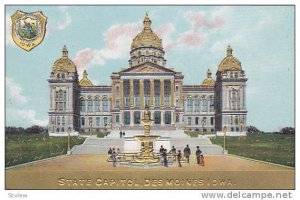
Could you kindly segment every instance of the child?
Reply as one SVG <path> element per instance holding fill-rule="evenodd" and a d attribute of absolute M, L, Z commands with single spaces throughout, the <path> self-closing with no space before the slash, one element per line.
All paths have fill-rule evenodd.
<path fill-rule="evenodd" d="M 203 154 L 201 154 L 200 157 L 200 164 L 201 166 L 205 166 L 205 163 Z"/>

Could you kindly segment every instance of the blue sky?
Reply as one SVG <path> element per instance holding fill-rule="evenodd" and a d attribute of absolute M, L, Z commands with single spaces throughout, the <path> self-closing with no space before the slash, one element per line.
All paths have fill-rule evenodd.
<path fill-rule="evenodd" d="M 210 67 L 214 78 L 219 64 L 226 54 L 226 48 L 229 43 L 232 47 L 234 56 L 239 59 L 248 79 L 247 88 L 248 125 L 253 125 L 265 131 L 276 131 L 281 127 L 294 125 L 294 6 L 236 6 L 230 7 L 216 6 L 57 6 L 6 6 L 6 126 L 20 126 L 27 127 L 33 124 L 47 125 L 47 114 L 49 106 L 49 91 L 47 79 L 54 61 L 61 56 L 61 48 L 66 44 L 69 51 L 69 57 L 76 62 L 81 77 L 83 69 L 87 69 L 90 78 L 94 84 L 111 85 L 110 74 L 128 66 L 130 46 L 132 39 L 142 28 L 142 21 L 147 11 L 152 21 L 152 28 L 162 39 L 166 53 L 167 65 L 184 74 L 184 84 L 200 84 L 206 76 L 206 71 Z M 10 17 L 17 9 L 26 12 L 42 11 L 48 18 L 46 38 L 39 46 L 29 52 L 24 51 L 15 45 L 11 38 L 11 26 Z"/>

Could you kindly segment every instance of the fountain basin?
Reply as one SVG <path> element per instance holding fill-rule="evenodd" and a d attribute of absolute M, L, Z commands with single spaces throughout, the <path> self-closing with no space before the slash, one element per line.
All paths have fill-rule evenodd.
<path fill-rule="evenodd" d="M 143 142 L 153 142 L 160 139 L 160 136 L 152 135 L 147 136 L 143 135 L 137 135 L 133 137 L 135 138 L 135 139 L 140 141 Z"/>

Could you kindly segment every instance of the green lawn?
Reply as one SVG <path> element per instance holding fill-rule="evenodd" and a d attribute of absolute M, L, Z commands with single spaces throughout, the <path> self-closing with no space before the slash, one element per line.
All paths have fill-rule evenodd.
<path fill-rule="evenodd" d="M 42 159 L 56 156 L 66 154 L 67 152 L 67 137 L 50 137 L 46 134 L 25 134 L 21 135 L 6 135 L 5 140 L 5 165 L 6 167 L 20 164 L 28 162 Z M 86 138 L 70 137 L 70 145 L 71 147 L 78 144 L 82 144 Z"/>
<path fill-rule="evenodd" d="M 249 135 L 245 137 L 226 137 L 226 148 L 229 154 L 232 154 L 269 162 L 295 167 L 295 135 L 284 135 L 269 133 L 265 133 L 263 134 L 253 135 Z M 223 137 L 216 137 L 215 139 L 211 139 L 212 143 L 220 145 L 223 147 Z"/>

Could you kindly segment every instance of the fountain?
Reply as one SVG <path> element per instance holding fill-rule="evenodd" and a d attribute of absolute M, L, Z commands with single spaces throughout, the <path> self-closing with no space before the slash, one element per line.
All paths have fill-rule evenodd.
<path fill-rule="evenodd" d="M 144 118 L 141 120 L 143 124 L 144 130 L 144 135 L 138 135 L 134 136 L 135 140 L 141 142 L 141 147 L 140 152 L 133 156 L 131 162 L 139 163 L 144 164 L 158 163 L 160 159 L 160 158 L 154 155 L 153 148 L 153 143 L 158 140 L 159 140 L 160 136 L 152 135 L 150 135 L 150 126 L 153 121 L 150 117 L 150 112 L 148 107 L 146 107 L 146 109 L 144 113 Z"/>

